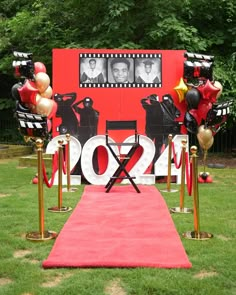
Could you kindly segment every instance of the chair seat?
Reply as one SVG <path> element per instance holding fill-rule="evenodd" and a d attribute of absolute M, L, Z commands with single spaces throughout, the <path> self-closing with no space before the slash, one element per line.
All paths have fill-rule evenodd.
<path fill-rule="evenodd" d="M 136 179 L 136 177 L 134 177 L 128 176 L 130 177 L 126 176 L 112 176 L 111 179 Z"/>
<path fill-rule="evenodd" d="M 135 142 L 133 143 L 121 143 L 117 142 L 119 143 L 107 143 L 111 146 L 135 146 L 139 144 Z"/>
<path fill-rule="evenodd" d="M 116 156 L 121 160 L 129 159 L 131 158 L 126 156 L 120 155 Z"/>

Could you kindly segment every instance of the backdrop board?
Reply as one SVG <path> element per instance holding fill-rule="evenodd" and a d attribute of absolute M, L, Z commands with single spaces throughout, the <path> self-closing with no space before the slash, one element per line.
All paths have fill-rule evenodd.
<path fill-rule="evenodd" d="M 183 76 L 184 64 L 184 50 L 119 50 L 97 49 L 53 49 L 53 85 L 54 99 L 57 104 L 57 112 L 53 119 L 53 137 L 68 133 L 78 139 L 82 147 L 93 136 L 105 134 L 105 120 L 137 120 L 138 132 L 152 139 L 156 148 L 156 153 L 153 162 L 157 160 L 161 151 L 162 144 L 166 142 L 169 133 L 176 134 L 185 133 L 185 128 L 177 122 L 183 122 L 186 105 L 185 101 L 180 101 L 174 88 Z M 98 157 L 94 157 L 94 166 L 97 173 L 101 173 L 102 163 L 107 156 L 103 149 L 97 149 Z M 124 133 L 114 135 L 114 141 L 124 141 L 130 134 Z"/>

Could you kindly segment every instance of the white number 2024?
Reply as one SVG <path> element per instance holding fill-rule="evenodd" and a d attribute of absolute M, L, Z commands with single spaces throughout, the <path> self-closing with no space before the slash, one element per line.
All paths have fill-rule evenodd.
<path fill-rule="evenodd" d="M 105 135 L 96 135 L 87 141 L 82 149 L 79 141 L 75 137 L 71 136 L 70 139 L 70 167 L 72 172 L 73 169 L 81 157 L 81 169 L 86 180 L 92 184 L 97 185 L 105 185 L 118 167 L 118 164 L 107 147 L 105 141 Z M 155 183 L 155 174 L 146 174 L 145 172 L 152 162 L 155 152 L 155 147 L 151 139 L 145 136 L 140 135 L 139 140 L 140 146 L 144 149 L 140 157 L 132 168 L 129 172 L 130 175 L 136 177 L 134 181 L 141 184 L 151 184 Z M 104 147 L 108 157 L 107 166 L 105 170 L 102 174 L 98 174 L 94 171 L 93 162 L 93 156 L 96 149 L 101 146 Z M 55 154 L 58 148 L 58 141 L 63 140 L 65 145 L 68 143 L 65 135 L 60 135 L 53 138 L 48 144 L 46 150 L 46 154 Z M 71 185 L 77 185 L 81 184 L 81 175 L 71 175 Z M 127 148 L 131 148 L 126 146 L 122 146 L 120 152 L 122 155 L 128 152 Z M 124 142 L 132 142 L 135 138 L 131 136 L 124 140 Z M 66 184 L 67 175 L 63 175 L 63 185 Z M 57 178 L 58 174 L 57 170 L 54 183 L 56 186 L 58 183 Z M 118 147 L 114 146 L 115 151 L 118 155 Z M 114 142 L 113 138 L 109 138 L 109 141 Z M 127 181 L 123 179 L 122 183 L 126 183 Z"/>

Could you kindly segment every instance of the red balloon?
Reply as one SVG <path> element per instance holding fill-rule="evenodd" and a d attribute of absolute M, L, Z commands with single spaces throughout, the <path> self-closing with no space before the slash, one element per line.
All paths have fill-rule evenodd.
<path fill-rule="evenodd" d="M 200 176 L 198 176 L 198 183 L 205 183 L 205 180 Z"/>
<path fill-rule="evenodd" d="M 220 88 L 215 87 L 208 79 L 207 82 L 203 85 L 199 86 L 198 89 L 202 95 L 202 98 L 211 102 L 214 103 L 216 102 L 216 99 L 218 92 L 219 94 Z"/>
<path fill-rule="evenodd" d="M 202 99 L 199 104 L 198 107 L 198 115 L 200 120 L 204 120 L 205 122 L 207 115 L 208 111 L 212 108 L 212 103 L 206 100 L 204 100 Z"/>
<path fill-rule="evenodd" d="M 212 177 L 209 175 L 208 175 L 207 179 L 204 181 L 207 183 L 212 183 L 213 181 Z"/>
<path fill-rule="evenodd" d="M 35 62 L 34 65 L 34 71 L 35 75 L 40 72 L 46 73 L 46 68 L 44 64 L 40 62 Z"/>
<path fill-rule="evenodd" d="M 52 123 L 50 119 L 47 119 L 47 126 L 48 132 L 50 132 L 52 128 Z"/>
<path fill-rule="evenodd" d="M 35 176 L 32 181 L 32 184 L 38 184 L 38 178 L 39 177 Z"/>
<path fill-rule="evenodd" d="M 199 116 L 198 110 L 194 109 L 190 110 L 189 112 L 195 119 L 197 123 L 198 126 L 201 122 L 201 118 Z"/>
<path fill-rule="evenodd" d="M 18 89 L 19 94 L 21 99 L 21 102 L 25 105 L 30 108 L 34 108 L 36 105 L 36 96 L 38 93 L 38 89 L 34 88 L 33 86 L 33 82 L 26 80 L 26 81 L 21 88 Z"/>

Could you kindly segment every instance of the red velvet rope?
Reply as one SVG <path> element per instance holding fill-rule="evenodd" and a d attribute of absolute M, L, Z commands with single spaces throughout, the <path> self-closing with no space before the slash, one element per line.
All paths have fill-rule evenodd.
<path fill-rule="evenodd" d="M 181 167 L 182 163 L 182 153 L 181 151 L 181 156 L 179 162 L 180 163 L 177 163 L 177 159 L 176 155 L 174 142 L 172 142 L 172 146 L 173 154 L 174 162 L 176 169 L 179 169 Z"/>
<path fill-rule="evenodd" d="M 51 188 L 54 182 L 55 176 L 55 174 L 58 168 L 58 152 L 55 152 L 54 157 L 53 155 L 52 166 L 52 174 L 51 181 L 49 182 L 46 172 L 45 164 L 43 160 L 42 163 L 43 176 L 44 180 L 47 186 L 47 187 Z"/>
<path fill-rule="evenodd" d="M 62 170 L 65 176 L 66 172 L 66 168 L 67 164 L 66 165 L 67 161 L 67 146 L 69 145 L 65 145 L 65 156 L 63 152 L 62 156 L 63 154 L 62 159 L 63 157 L 62 162 L 63 162 L 62 165 Z"/>
<path fill-rule="evenodd" d="M 192 162 L 189 163 L 189 155 L 186 151 L 185 159 L 186 163 L 186 174 L 187 188 L 189 196 L 191 196 L 192 192 Z"/>
<path fill-rule="evenodd" d="M 193 163 L 189 162 L 189 156 L 188 152 L 185 152 L 185 163 L 186 175 L 187 187 L 189 196 L 191 196 L 192 192 L 192 164 Z M 176 169 L 179 169 L 181 167 L 182 163 L 182 152 L 183 152 L 182 150 L 181 155 L 179 163 L 177 163 L 177 159 L 175 149 L 174 142 L 172 142 L 172 148 L 173 152 L 174 162 Z"/>

